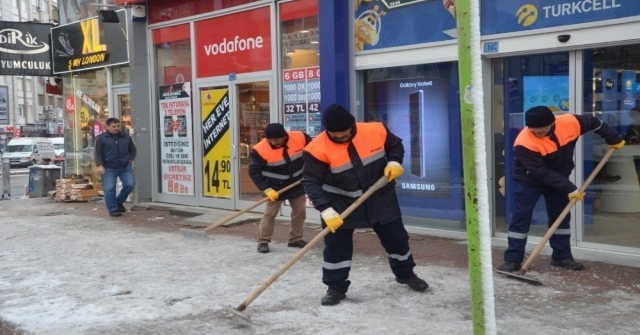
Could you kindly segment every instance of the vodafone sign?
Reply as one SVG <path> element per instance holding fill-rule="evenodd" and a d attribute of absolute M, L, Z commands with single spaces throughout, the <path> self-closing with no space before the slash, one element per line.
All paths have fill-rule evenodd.
<path fill-rule="evenodd" d="M 268 6 L 256 9 L 196 22 L 195 26 L 196 60 L 196 71 L 197 77 L 207 77 L 225 75 L 233 72 L 242 73 L 270 70 L 272 61 L 270 10 Z"/>

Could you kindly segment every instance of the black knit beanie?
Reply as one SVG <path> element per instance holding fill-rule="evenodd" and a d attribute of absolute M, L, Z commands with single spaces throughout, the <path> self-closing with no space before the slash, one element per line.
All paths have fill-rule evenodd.
<path fill-rule="evenodd" d="M 355 117 L 347 110 L 342 106 L 338 104 L 332 104 L 324 110 L 323 121 L 324 126 L 327 131 L 338 132 L 344 131 L 349 129 L 355 125 Z"/>
<path fill-rule="evenodd" d="M 527 127 L 532 128 L 540 128 L 545 127 L 551 125 L 555 121 L 555 117 L 552 111 L 548 107 L 544 106 L 537 106 L 533 107 L 526 111 L 525 116 L 525 123 Z"/>
<path fill-rule="evenodd" d="M 282 124 L 278 123 L 272 123 L 267 125 L 265 129 L 265 137 L 268 139 L 283 138 L 287 136 L 287 134 Z"/>

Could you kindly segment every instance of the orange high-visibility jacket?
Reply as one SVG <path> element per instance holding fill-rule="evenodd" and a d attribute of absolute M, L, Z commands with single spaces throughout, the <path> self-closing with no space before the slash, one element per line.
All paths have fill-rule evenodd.
<path fill-rule="evenodd" d="M 401 164 L 404 154 L 402 140 L 390 132 L 381 122 L 356 123 L 352 140 L 346 143 L 337 143 L 332 140 L 325 131 L 312 141 L 304 150 L 304 176 L 302 181 L 306 193 L 317 210 L 322 211 L 331 207 L 340 214 L 381 177 L 383 176 L 387 161 L 395 161 Z M 368 227 L 377 222 L 383 224 L 390 222 L 399 218 L 401 214 L 395 190 L 395 182 L 391 182 L 375 193 L 344 220 L 343 227 L 348 228 Z"/>
<path fill-rule="evenodd" d="M 519 133 L 514 143 L 515 157 L 513 164 L 513 177 L 515 181 L 533 185 L 547 186 L 566 193 L 570 193 L 578 189 L 568 178 L 575 165 L 573 159 L 576 142 L 580 136 L 588 131 L 593 131 L 604 138 L 608 144 L 618 144 L 622 139 L 621 135 L 615 130 L 602 121 L 594 117 L 587 115 L 564 114 L 556 116 L 554 125 L 551 129 L 549 135 L 539 138 L 526 128 Z"/>
<path fill-rule="evenodd" d="M 302 155 L 304 147 L 311 141 L 310 137 L 302 131 L 287 131 L 288 137 L 283 147 L 274 149 L 266 139 L 261 140 L 258 144 L 254 146 L 251 152 L 251 161 L 249 167 L 249 175 L 256 186 L 263 191 L 268 188 L 272 188 L 276 191 L 302 178 L 302 174 L 303 162 Z M 295 198 L 304 194 L 303 186 L 299 185 L 279 196 L 279 200 Z"/>

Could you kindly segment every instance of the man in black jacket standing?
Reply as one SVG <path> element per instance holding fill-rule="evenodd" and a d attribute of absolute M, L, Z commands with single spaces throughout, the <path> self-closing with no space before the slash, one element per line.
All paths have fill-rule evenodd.
<path fill-rule="evenodd" d="M 302 185 L 298 185 L 280 195 L 277 191 L 301 179 L 303 165 L 302 154 L 304 147 L 312 140 L 307 134 L 301 131 L 292 131 L 286 132 L 282 124 L 272 123 L 265 128 L 265 138 L 253 147 L 251 151 L 251 161 L 249 167 L 249 174 L 254 184 L 271 200 L 267 204 L 263 217 L 257 232 L 258 252 L 263 253 L 270 252 L 269 245 L 274 229 L 275 219 L 284 201 L 288 199 L 292 209 L 288 247 L 303 248 L 307 244 L 303 239 L 303 225 L 306 218 L 306 199 Z"/>
<path fill-rule="evenodd" d="M 126 210 L 124 203 L 129 195 L 133 190 L 135 186 L 135 181 L 132 167 L 132 163 L 137 155 L 137 150 L 133 141 L 128 133 L 120 130 L 121 124 L 118 118 L 109 118 L 106 122 L 106 131 L 97 136 L 95 145 L 94 160 L 98 170 L 102 177 L 103 190 L 105 203 L 110 216 L 117 217 L 121 216 Z M 120 193 L 116 197 L 116 184 L 117 178 L 121 178 L 122 186 Z"/>

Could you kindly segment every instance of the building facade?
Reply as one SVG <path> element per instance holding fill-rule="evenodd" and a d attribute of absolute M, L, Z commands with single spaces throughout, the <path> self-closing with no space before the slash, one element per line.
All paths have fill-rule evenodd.
<path fill-rule="evenodd" d="M 324 1 L 304 0 L 282 1 L 239 1 L 147 0 L 147 24 L 136 30 L 149 41 L 145 43 L 149 62 L 146 88 L 131 84 L 132 104 L 139 104 L 140 115 L 148 111 L 147 122 L 141 119 L 135 128 L 146 132 L 135 139 L 149 141 L 149 159 L 138 162 L 136 168 L 143 171 L 138 200 L 241 210 L 262 197 L 248 176 L 249 151 L 262 137 L 265 124 L 281 121 L 290 130 L 303 130 L 313 137 L 321 131 L 320 119 L 323 106 L 336 102 L 349 107 L 359 121 L 381 121 L 405 143 L 404 175 L 398 179 L 397 190 L 405 222 L 411 231 L 447 236 L 466 236 L 458 80 L 455 1 Z M 489 181 L 493 243 L 505 245 L 507 228 L 513 210 L 511 168 L 515 135 L 523 128 L 524 112 L 533 105 L 546 105 L 556 113 L 591 114 L 605 121 L 625 135 L 629 145 L 615 154 L 602 173 L 588 189 L 586 198 L 572 210 L 572 243 L 577 257 L 599 258 L 622 264 L 636 265 L 640 252 L 640 229 L 634 224 L 640 217 L 640 187 L 636 165 L 638 134 L 632 134 L 638 121 L 631 109 L 639 103 L 640 9 L 633 0 L 564 1 L 482 0 L 481 5 L 481 31 L 487 137 Z M 604 142 L 596 134 L 587 134 L 578 143 L 572 180 L 579 186 L 603 155 Z M 529 242 L 536 243 L 547 230 L 543 200 L 536 208 Z M 136 91 L 147 89 L 149 99 L 137 101 Z M 320 217 L 309 205 L 309 217 Z M 131 78 L 142 77 L 132 69 Z M 282 215 L 290 214 L 286 206 Z"/>

